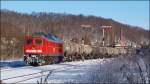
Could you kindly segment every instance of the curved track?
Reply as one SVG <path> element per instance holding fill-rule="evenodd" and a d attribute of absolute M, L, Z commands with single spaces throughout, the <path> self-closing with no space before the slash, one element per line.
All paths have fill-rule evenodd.
<path fill-rule="evenodd" d="M 19 83 L 34 79 L 39 78 L 44 76 L 45 77 L 49 75 L 54 73 L 55 72 L 64 71 L 64 67 L 66 71 L 66 69 L 69 70 L 69 68 L 74 67 L 79 67 L 77 65 L 67 64 L 58 64 L 59 67 L 60 65 L 60 67 L 53 69 L 50 68 L 54 66 L 53 65 L 49 65 L 45 66 L 34 67 L 30 66 L 17 68 L 13 69 L 3 69 L 2 72 L 7 72 L 15 70 L 24 69 L 35 69 L 40 71 L 28 74 L 20 75 L 12 77 L 8 77 L 8 78 L 1 79 L 1 81 L 2 81 L 6 82 L 4 81 L 8 82 L 6 81 L 17 80 L 13 82 L 15 83 Z"/>
<path fill-rule="evenodd" d="M 25 66 L 25 67 L 13 68 L 5 68 L 7 69 L 3 68 L 5 69 L 2 68 L 0 71 L 2 72 L 7 71 L 11 71 L 21 69 L 28 69 L 34 67 L 32 66 Z"/>

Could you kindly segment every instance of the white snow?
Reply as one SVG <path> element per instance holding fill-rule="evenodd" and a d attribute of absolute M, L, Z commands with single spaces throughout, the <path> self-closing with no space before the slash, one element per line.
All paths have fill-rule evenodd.
<path fill-rule="evenodd" d="M 11 67 L 11 66 L 7 65 L 7 67 L 9 66 L 9 70 L 5 69 L 5 67 L 2 67 L 1 72 L 1 79 L 3 83 L 37 83 L 37 81 L 41 82 L 41 77 L 42 79 L 42 81 L 46 78 L 47 74 L 52 73 L 48 76 L 47 81 L 49 83 L 62 83 L 79 82 L 81 80 L 85 79 L 85 75 L 87 75 L 87 72 L 91 66 L 95 65 L 99 63 L 102 64 L 106 62 L 106 61 L 113 60 L 111 59 L 96 59 L 92 60 L 80 61 L 68 62 L 57 64 L 47 65 L 43 66 L 33 67 L 25 66 L 24 64 L 23 68 L 21 65 L 21 67 L 17 67 L 17 64 L 15 68 Z M 20 76 L 22 76 L 23 75 L 27 75 L 27 76 L 20 77 L 11 79 L 5 80 L 4 79 Z M 40 72 L 42 71 L 46 71 L 42 73 L 37 73 Z M 34 75 L 29 75 L 27 74 L 32 74 Z M 24 63 L 22 62 L 18 61 L 21 63 Z M 32 73 L 36 73 L 37 74 L 34 74 Z M 13 62 L 11 63 L 16 63 L 14 62 Z M 41 76 L 44 75 L 46 76 Z"/>
<path fill-rule="evenodd" d="M 144 53 L 143 57 L 142 57 L 138 55 L 125 55 L 114 58 L 99 59 L 95 59 L 82 61 L 78 61 L 68 62 L 57 64 L 48 65 L 35 67 L 31 66 L 25 66 L 23 60 L 16 60 L 10 61 L 12 60 L 6 61 L 0 61 L 1 73 L 1 79 L 2 83 L 38 83 L 36 82 L 42 83 L 40 82 L 44 83 L 44 80 L 49 83 L 145 83 L 149 84 L 149 74 L 148 76 L 149 68 L 149 62 L 148 57 L 149 59 L 149 54 Z M 16 76 L 21 76 L 23 77 L 18 77 Z M 17 77 L 15 78 L 11 79 L 13 77 Z M 11 78 L 10 79 L 6 79 L 9 78 Z"/>

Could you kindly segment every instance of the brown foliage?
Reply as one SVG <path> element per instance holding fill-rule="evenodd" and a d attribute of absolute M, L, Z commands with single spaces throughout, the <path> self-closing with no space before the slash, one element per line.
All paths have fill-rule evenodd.
<path fill-rule="evenodd" d="M 40 13 L 24 14 L 6 10 L 1 10 L 1 37 L 5 38 L 7 42 L 8 41 L 11 41 L 13 37 L 14 38 L 16 39 L 14 43 L 18 45 L 14 48 L 13 46 L 12 48 L 17 50 L 19 50 L 15 52 L 20 52 L 20 54 L 16 53 L 15 55 L 21 55 L 23 42 L 24 42 L 24 38 L 23 37 L 27 34 L 31 34 L 35 32 L 41 32 L 50 33 L 56 35 L 60 37 L 64 40 L 72 40 L 76 42 L 77 43 L 81 43 L 82 40 L 84 40 L 84 43 L 89 45 L 89 44 L 97 39 L 101 44 L 102 38 L 101 40 L 102 34 L 102 28 L 99 26 L 106 25 L 112 26 L 112 29 L 108 30 L 106 30 L 106 35 L 105 39 L 106 43 L 109 36 L 110 42 L 111 43 L 113 43 L 115 39 L 114 38 L 114 37 L 118 37 L 117 39 L 119 39 L 119 34 L 120 28 L 122 29 L 125 40 L 129 40 L 140 44 L 143 39 L 148 39 L 149 35 L 149 31 L 141 29 L 141 28 L 119 23 L 111 19 L 106 19 L 101 17 L 89 16 L 77 15 L 65 14 L 45 13 Z M 9 48 L 6 48 L 6 50 L 2 50 L 2 52 L 7 52 L 3 55 L 8 56 Z M 85 29 L 80 26 L 83 25 L 92 25 L 87 29 Z M 1 44 L 4 46 L 7 46 L 6 42 Z M 2 38 L 1 41 L 2 42 Z"/>

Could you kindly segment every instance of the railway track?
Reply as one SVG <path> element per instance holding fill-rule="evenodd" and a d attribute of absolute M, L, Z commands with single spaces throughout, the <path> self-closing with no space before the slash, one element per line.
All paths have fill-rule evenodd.
<path fill-rule="evenodd" d="M 11 71 L 21 69 L 26 69 L 34 67 L 32 66 L 24 66 L 26 67 L 14 68 L 8 68 L 4 69 L 6 68 L 0 70 L 2 72 L 7 71 Z"/>
<path fill-rule="evenodd" d="M 45 68 L 43 66 L 39 66 L 37 67 L 33 66 L 23 66 L 25 67 L 13 68 L 2 68 L 0 71 L 0 72 L 11 71 L 17 70 L 20 69 L 29 69 L 33 68 L 38 69 L 38 68 L 39 67 Z M 62 65 L 66 65 L 75 66 L 77 65 L 65 64 L 59 64 Z"/>
<path fill-rule="evenodd" d="M 8 81 L 12 81 L 17 80 L 13 83 L 17 83 L 15 84 L 20 83 L 34 79 L 42 77 L 46 77 L 47 75 L 52 74 L 58 72 L 64 71 L 68 70 L 72 67 L 80 67 L 78 65 L 66 64 L 61 64 L 59 65 L 64 67 L 61 67 L 53 69 L 48 69 L 48 67 L 40 66 L 42 67 L 33 67 L 29 68 L 31 69 L 35 68 L 40 70 L 40 69 L 42 70 L 34 73 L 33 73 L 21 75 L 7 78 L 1 79 L 2 82 L 5 81 L 3 82 Z M 12 70 L 8 70 L 6 71 L 10 71 Z M 23 67 L 22 68 L 23 70 Z M 65 67 L 65 70 L 64 69 Z"/>

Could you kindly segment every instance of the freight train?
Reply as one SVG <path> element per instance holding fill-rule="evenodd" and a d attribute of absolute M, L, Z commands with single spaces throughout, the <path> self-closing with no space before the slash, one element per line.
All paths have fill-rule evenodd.
<path fill-rule="evenodd" d="M 49 64 L 62 62 L 64 57 L 63 54 L 63 41 L 62 43 L 61 39 L 54 35 L 48 34 L 42 33 L 44 32 L 38 32 L 40 33 L 35 33 L 31 35 L 25 36 L 25 41 L 23 49 L 24 55 L 24 60 L 27 65 L 45 65 Z"/>

